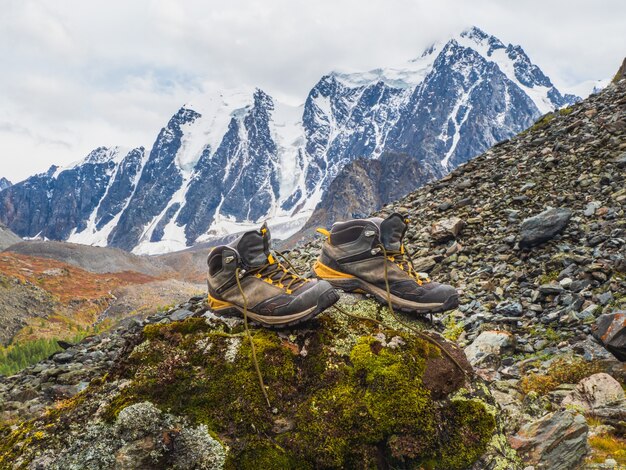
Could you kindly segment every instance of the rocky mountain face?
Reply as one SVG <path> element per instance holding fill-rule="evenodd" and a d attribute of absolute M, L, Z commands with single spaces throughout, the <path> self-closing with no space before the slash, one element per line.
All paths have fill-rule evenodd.
<path fill-rule="evenodd" d="M 132 321 L 101 336 L 92 337 L 12 377 L 0 377 L 0 466 L 11 468 L 199 468 L 374 468 L 497 469 L 548 468 L 557 470 L 622 468 L 626 463 L 626 399 L 624 395 L 626 346 L 623 342 L 626 293 L 626 79 L 581 103 L 546 116 L 521 134 L 455 169 L 447 176 L 385 206 L 377 216 L 400 210 L 412 220 L 406 239 L 416 267 L 435 280 L 455 284 L 462 298 L 459 308 L 429 321 L 404 315 L 403 321 L 416 328 L 427 328 L 460 363 L 467 376 L 442 355 L 394 319 L 384 306 L 357 294 L 342 294 L 340 306 L 361 320 L 330 309 L 302 328 L 280 331 L 252 328 L 252 336 L 271 405 L 268 409 L 255 376 L 250 347 L 240 319 L 216 317 L 201 296 L 143 320 Z M 319 252 L 320 240 L 290 251 L 291 262 L 308 271 Z"/>
<path fill-rule="evenodd" d="M 417 186 L 420 186 L 436 178 L 439 170 L 406 154 L 386 152 L 376 159 L 357 159 L 347 164 L 331 183 L 304 227 L 285 242 L 284 246 L 290 246 L 308 239 L 314 234 L 317 227 L 329 227 L 334 221 L 355 218 L 365 217 L 389 202 L 403 197 Z"/>
<path fill-rule="evenodd" d="M 11 186 L 12 186 L 12 183 L 10 181 L 3 177 L 0 177 L 0 191 L 1 191 Z"/>
<path fill-rule="evenodd" d="M 125 207 L 125 188 L 128 192 L 134 190 L 144 151 L 142 147 L 128 152 L 120 148 L 109 149 L 100 147 L 89 154 L 80 164 L 68 169 L 60 169 L 54 166 L 46 173 L 34 176 L 3 191 L 0 217 L 13 231 L 26 237 L 39 237 L 57 240 L 64 240 L 76 233 L 80 233 L 91 226 L 103 228 L 111 224 L 121 208 Z"/>
<path fill-rule="evenodd" d="M 386 153 L 404 153 L 421 165 L 410 164 L 421 175 L 408 190 L 416 188 L 428 178 L 439 177 L 493 145 L 530 126 L 541 114 L 573 103 L 578 97 L 562 95 L 519 46 L 508 45 L 474 27 L 445 42 L 433 45 L 418 58 L 398 68 L 385 68 L 359 73 L 332 72 L 319 80 L 300 107 L 285 105 L 261 90 L 215 93 L 181 107 L 161 131 L 149 151 L 145 149 L 97 148 L 83 161 L 68 168 L 53 168 L 3 191 L 0 197 L 0 220 L 22 237 L 36 237 L 121 248 L 144 255 L 178 250 L 254 226 L 258 221 L 268 219 L 277 238 L 286 238 L 302 227 L 344 167 L 357 159 L 378 160 L 370 166 L 392 171 L 393 160 L 381 158 Z"/>

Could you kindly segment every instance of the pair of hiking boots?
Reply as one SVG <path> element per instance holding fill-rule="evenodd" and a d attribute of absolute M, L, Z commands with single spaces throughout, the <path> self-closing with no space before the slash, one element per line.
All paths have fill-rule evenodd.
<path fill-rule="evenodd" d="M 403 243 L 408 221 L 403 215 L 395 213 L 385 218 L 358 219 L 335 223 L 330 231 L 319 229 L 326 237 L 320 256 L 312 268 L 318 279 L 307 279 L 298 275 L 287 259 L 285 265 L 275 257 L 283 255 L 271 249 L 271 236 L 266 224 L 260 230 L 246 232 L 232 243 L 214 248 L 208 258 L 209 305 L 214 312 L 226 314 L 239 313 L 266 327 L 281 327 L 292 326 L 316 316 L 339 300 L 338 290 L 371 294 L 382 303 L 390 304 L 396 310 L 412 313 L 441 312 L 458 307 L 458 294 L 452 286 L 432 282 L 415 271 Z"/>

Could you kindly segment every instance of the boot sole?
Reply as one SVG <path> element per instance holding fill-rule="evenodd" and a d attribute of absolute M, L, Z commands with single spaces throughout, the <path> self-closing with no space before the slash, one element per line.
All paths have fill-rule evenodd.
<path fill-rule="evenodd" d="M 274 328 L 278 329 L 293 326 L 307 321 L 313 318 L 331 306 L 339 300 L 339 295 L 333 288 L 323 293 L 317 300 L 317 304 L 305 310 L 288 315 L 274 316 L 261 315 L 249 310 L 247 313 L 248 319 L 267 328 Z M 209 294 L 209 305 L 211 309 L 215 314 L 227 316 L 235 315 L 239 317 L 243 317 L 244 313 L 243 307 L 213 298 Z"/>
<path fill-rule="evenodd" d="M 346 292 L 363 293 L 373 295 L 377 301 L 384 305 L 388 305 L 387 296 L 387 291 L 356 277 L 333 270 L 322 264 L 318 260 L 315 264 L 313 269 L 318 278 L 325 280 L 335 287 Z M 407 313 L 438 313 L 454 309 L 459 306 L 459 300 L 458 295 L 452 295 L 442 303 L 422 303 L 409 301 L 396 296 L 390 293 L 392 307 L 396 310 Z M 326 277 L 323 275 L 329 272 L 329 271 L 333 273 L 332 277 Z"/>

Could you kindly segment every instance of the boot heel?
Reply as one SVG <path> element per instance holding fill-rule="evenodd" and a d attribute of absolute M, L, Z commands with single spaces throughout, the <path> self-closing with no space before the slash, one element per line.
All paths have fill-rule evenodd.
<path fill-rule="evenodd" d="M 318 260 L 317 260 L 313 266 L 313 270 L 315 274 L 318 278 L 323 279 L 328 281 L 332 281 L 340 279 L 354 279 L 355 276 L 337 271 L 325 265 Z"/>
<path fill-rule="evenodd" d="M 209 294 L 208 297 L 208 302 L 210 309 L 216 312 L 222 312 L 229 311 L 235 309 L 234 305 L 228 302 L 217 299 L 213 297 Z"/>

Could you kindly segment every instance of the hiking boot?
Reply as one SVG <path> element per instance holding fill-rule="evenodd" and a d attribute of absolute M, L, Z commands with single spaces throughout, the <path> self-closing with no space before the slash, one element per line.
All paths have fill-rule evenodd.
<path fill-rule="evenodd" d="M 270 250 L 271 238 L 268 228 L 265 224 L 260 230 L 247 232 L 230 244 L 213 248 L 208 257 L 208 282 L 209 292 L 208 299 L 210 308 L 217 313 L 227 314 L 234 313 L 247 315 L 249 319 L 268 327 L 286 327 L 308 320 L 332 305 L 339 299 L 339 293 L 327 282 L 314 279 L 305 279 L 290 271 L 277 260 Z"/>
<path fill-rule="evenodd" d="M 322 252 L 313 269 L 318 278 L 326 280 L 336 287 L 348 292 L 359 292 L 372 294 L 379 302 L 387 304 L 389 300 L 395 310 L 413 313 L 441 312 L 456 308 L 458 304 L 458 294 L 453 286 L 433 282 L 416 272 L 403 244 L 403 240 L 407 227 L 408 220 L 400 214 L 395 213 L 384 219 L 380 218 L 358 219 L 334 224 L 330 232 L 319 228 L 319 231 L 328 237 L 322 248 Z"/>

